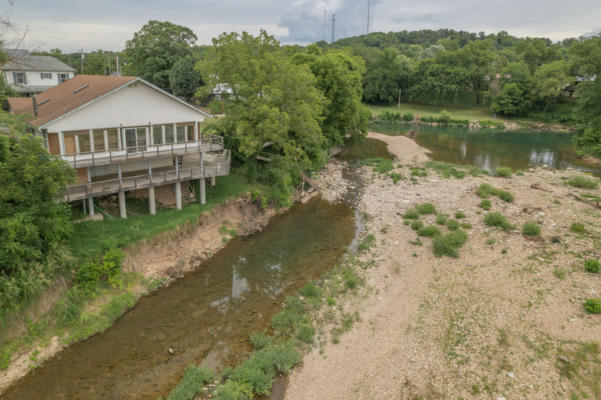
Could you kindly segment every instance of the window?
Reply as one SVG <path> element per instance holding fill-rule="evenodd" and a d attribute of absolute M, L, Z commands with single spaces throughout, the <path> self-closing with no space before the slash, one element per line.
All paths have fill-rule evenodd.
<path fill-rule="evenodd" d="M 114 150 L 119 148 L 119 138 L 118 129 L 114 128 L 115 129 L 108 129 L 107 132 L 108 142 L 108 146 L 109 150 Z"/>
<path fill-rule="evenodd" d="M 194 125 L 187 125 L 187 140 L 190 141 L 194 141 Z"/>
<path fill-rule="evenodd" d="M 26 74 L 23 72 L 13 72 L 13 80 L 15 84 L 27 84 Z"/>
<path fill-rule="evenodd" d="M 52 79 L 52 73 L 41 72 L 40 75 L 40 76 L 42 80 L 45 79 Z"/>
<path fill-rule="evenodd" d="M 170 125 L 165 125 L 165 144 L 170 144 L 174 143 L 174 136 L 173 125 L 169 124 Z"/>
<path fill-rule="evenodd" d="M 94 150 L 95 152 L 104 151 L 105 149 L 104 134 L 104 130 L 94 130 L 93 132 L 94 144 Z"/>
<path fill-rule="evenodd" d="M 79 153 L 88 153 L 91 151 L 89 130 L 88 132 L 84 132 L 77 134 L 78 138 L 79 146 Z"/>
<path fill-rule="evenodd" d="M 160 125 L 155 125 L 152 127 L 153 131 L 153 143 L 154 145 L 158 145 L 162 144 L 162 126 Z"/>
<path fill-rule="evenodd" d="M 64 135 L 65 153 L 70 154 L 87 153 L 91 151 L 90 144 L 90 140 L 89 131 L 77 131 L 73 132 L 65 132 Z"/>
<path fill-rule="evenodd" d="M 58 73 L 57 76 L 58 76 L 58 80 L 59 84 L 68 80 L 69 80 L 69 74 L 67 73 Z"/>
<path fill-rule="evenodd" d="M 186 141 L 185 128 L 185 126 L 177 126 L 177 141 L 178 143 L 182 143 Z"/>

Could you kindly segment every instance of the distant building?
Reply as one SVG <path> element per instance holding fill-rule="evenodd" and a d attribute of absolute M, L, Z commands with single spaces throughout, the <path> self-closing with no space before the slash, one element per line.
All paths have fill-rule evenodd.
<path fill-rule="evenodd" d="M 74 77 L 76 70 L 53 57 L 32 55 L 29 51 L 18 49 L 2 49 L 8 56 L 8 61 L 3 65 L 0 68 L 5 83 L 9 84 L 14 90 L 29 96 L 40 93 Z"/>
<path fill-rule="evenodd" d="M 122 76 L 77 75 L 73 78 L 34 97 L 14 97 L 8 99 L 9 111 L 16 114 L 30 114 L 32 118 L 29 123 L 38 135 L 44 138 L 49 152 L 65 160 L 77 172 L 77 182 L 68 187 L 64 197 L 68 201 L 87 200 L 89 213 L 94 214 L 94 198 L 118 193 L 121 218 L 126 216 L 125 192 L 148 192 L 150 213 L 155 214 L 155 188 L 169 186 L 175 195 L 177 208 L 181 208 L 183 183 L 187 189 L 191 181 L 200 181 L 200 202 L 205 203 L 205 178 L 210 178 L 213 185 L 217 176 L 229 175 L 230 153 L 224 149 L 223 138 L 202 133 L 201 126 L 208 114 L 138 77 Z"/>

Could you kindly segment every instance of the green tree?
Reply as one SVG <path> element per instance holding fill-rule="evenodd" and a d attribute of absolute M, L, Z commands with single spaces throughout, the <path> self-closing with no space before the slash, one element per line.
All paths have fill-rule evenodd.
<path fill-rule="evenodd" d="M 316 79 L 316 86 L 323 94 L 328 101 L 323 113 L 324 117 L 321 124 L 323 132 L 328 141 L 329 146 L 341 145 L 345 142 L 352 141 L 365 136 L 370 115 L 368 110 L 362 103 L 362 76 L 365 70 L 362 61 L 355 59 L 341 51 L 334 50 L 324 53 L 316 46 L 312 44 L 305 53 L 297 53 L 294 59 L 296 64 L 307 64 Z"/>
<path fill-rule="evenodd" d="M 491 104 L 491 110 L 495 112 L 513 116 L 525 114 L 530 108 L 530 104 L 524 92 L 517 83 L 508 83 L 503 86 L 500 92 L 493 97 Z"/>
<path fill-rule="evenodd" d="M 164 89 L 168 90 L 170 86 L 169 75 L 171 69 L 178 60 L 192 54 L 192 47 L 197 38 L 189 28 L 171 23 L 151 20 L 133 35 L 135 36 L 126 42 L 124 53 L 126 64 L 123 69 L 124 73 L 131 75 L 136 75 Z"/>
<path fill-rule="evenodd" d="M 577 144 L 581 149 L 598 157 L 601 157 L 601 40 L 601 36 L 597 36 L 572 45 L 571 51 L 573 58 L 573 68 L 583 81 L 578 86 L 578 116 L 581 122 Z"/>
<path fill-rule="evenodd" d="M 44 147 L 41 139 L 26 133 L 25 124 L 8 113 L 0 112 L 0 125 L 10 127 L 9 134 L 0 134 L 0 214 L 0 309 L 5 310 L 31 296 L 54 271 L 49 266 L 49 261 L 71 234 L 70 210 L 68 205 L 64 203 L 61 192 L 74 177 L 74 171 L 62 160 L 50 155 Z"/>
<path fill-rule="evenodd" d="M 177 60 L 172 68 L 169 75 L 170 87 L 172 93 L 189 101 L 193 98 L 195 94 L 202 82 L 200 75 L 195 69 L 195 60 L 190 56 Z"/>
<path fill-rule="evenodd" d="M 544 106 L 545 111 L 550 104 L 555 103 L 560 96 L 561 90 L 566 84 L 570 83 L 570 79 L 566 73 L 567 65 L 564 61 L 560 60 L 543 65 L 537 69 L 532 79 L 533 83 L 532 94 L 535 99 Z"/>

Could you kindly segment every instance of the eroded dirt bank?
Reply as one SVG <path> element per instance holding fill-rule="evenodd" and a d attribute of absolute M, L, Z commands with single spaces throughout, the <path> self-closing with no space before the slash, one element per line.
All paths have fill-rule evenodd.
<path fill-rule="evenodd" d="M 378 175 L 366 166 L 362 172 L 367 183 L 357 208 L 366 216 L 367 229 L 375 238 L 375 245 L 358 256 L 365 261 L 374 261 L 377 267 L 365 270 L 367 293 L 337 306 L 350 313 L 359 311 L 360 321 L 335 344 L 330 340 L 306 355 L 302 364 L 291 373 L 285 398 L 290 400 L 311 399 L 367 399 L 466 398 L 506 399 L 601 398 L 601 356 L 598 349 L 601 336 L 601 316 L 586 314 L 582 305 L 584 299 L 601 295 L 601 275 L 586 272 L 583 267 L 584 260 L 601 256 L 601 214 L 598 209 L 575 199 L 572 195 L 585 193 L 601 195 L 600 189 L 586 191 L 567 186 L 562 178 L 575 172 L 537 169 L 507 178 L 487 177 L 446 178 L 416 162 L 413 149 L 408 154 L 401 145 L 397 158 L 411 161 L 394 171 L 405 177 L 395 184 L 388 174 Z M 439 212 L 452 218 L 458 211 L 466 215 L 459 222 L 464 223 L 469 239 L 456 258 L 434 256 L 429 238 L 421 237 L 405 223 L 402 216 L 408 209 L 426 202 L 434 204 Z M 490 198 L 493 212 L 502 213 L 517 229 L 508 231 L 486 226 L 483 220 L 488 211 L 482 210 L 476 190 L 482 182 L 513 193 L 515 201 L 507 203 L 494 196 Z M 325 191 L 325 198 L 335 200 L 341 192 L 341 163 L 331 163 L 318 181 Z M 527 238 L 521 234 L 522 223 L 535 220 L 543 229 L 540 238 Z M 424 225 L 436 225 L 445 233 L 446 228 L 437 224 L 435 214 L 420 217 Z M 582 221 L 586 231 L 582 233 L 572 232 L 571 224 Z M 327 335 L 331 327 L 322 321 L 316 328 Z"/>

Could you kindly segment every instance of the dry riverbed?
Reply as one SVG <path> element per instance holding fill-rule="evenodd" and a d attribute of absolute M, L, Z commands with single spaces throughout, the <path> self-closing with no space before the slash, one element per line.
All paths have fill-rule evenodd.
<path fill-rule="evenodd" d="M 435 170 L 419 163 L 425 151 L 396 143 L 397 157 L 403 161 L 392 172 L 404 177 L 395 184 L 389 173 L 379 175 L 369 167 L 362 168 L 365 185 L 358 207 L 366 223 L 367 230 L 375 239 L 369 248 L 359 253 L 359 261 L 374 266 L 364 269 L 365 290 L 330 307 L 358 317 L 349 331 L 333 338 L 330 334 L 334 323 L 317 315 L 318 344 L 291 374 L 285 398 L 290 400 L 309 399 L 454 399 L 467 398 L 498 399 L 601 398 L 601 315 L 586 314 L 582 304 L 585 299 L 601 297 L 601 274 L 585 272 L 583 265 L 586 258 L 601 258 L 601 211 L 577 199 L 572 195 L 586 193 L 601 196 L 600 189 L 584 190 L 566 186 L 563 178 L 576 172 L 537 169 L 507 178 L 468 175 L 462 179 L 441 177 Z M 460 249 L 458 258 L 436 257 L 431 250 L 432 239 L 419 236 L 401 217 L 407 210 L 425 202 L 434 204 L 437 211 L 453 218 L 458 211 L 466 216 L 460 220 L 469 236 L 467 243 Z M 507 203 L 492 195 L 490 212 L 501 212 L 517 229 L 508 231 L 486 226 L 482 220 L 488 212 L 479 207 L 481 199 L 475 191 L 482 182 L 513 193 L 515 201 Z M 342 177 L 342 164 L 333 162 L 317 180 L 326 198 L 335 201 L 346 187 Z M 522 223 L 535 221 L 543 228 L 540 237 L 527 238 L 521 234 Z M 435 223 L 436 215 L 424 215 L 419 218 L 426 225 L 434 225 L 446 233 L 446 228 Z M 574 222 L 583 222 L 586 232 L 572 232 L 571 227 Z M 413 152 L 408 156 L 402 153 L 404 148 Z"/>

